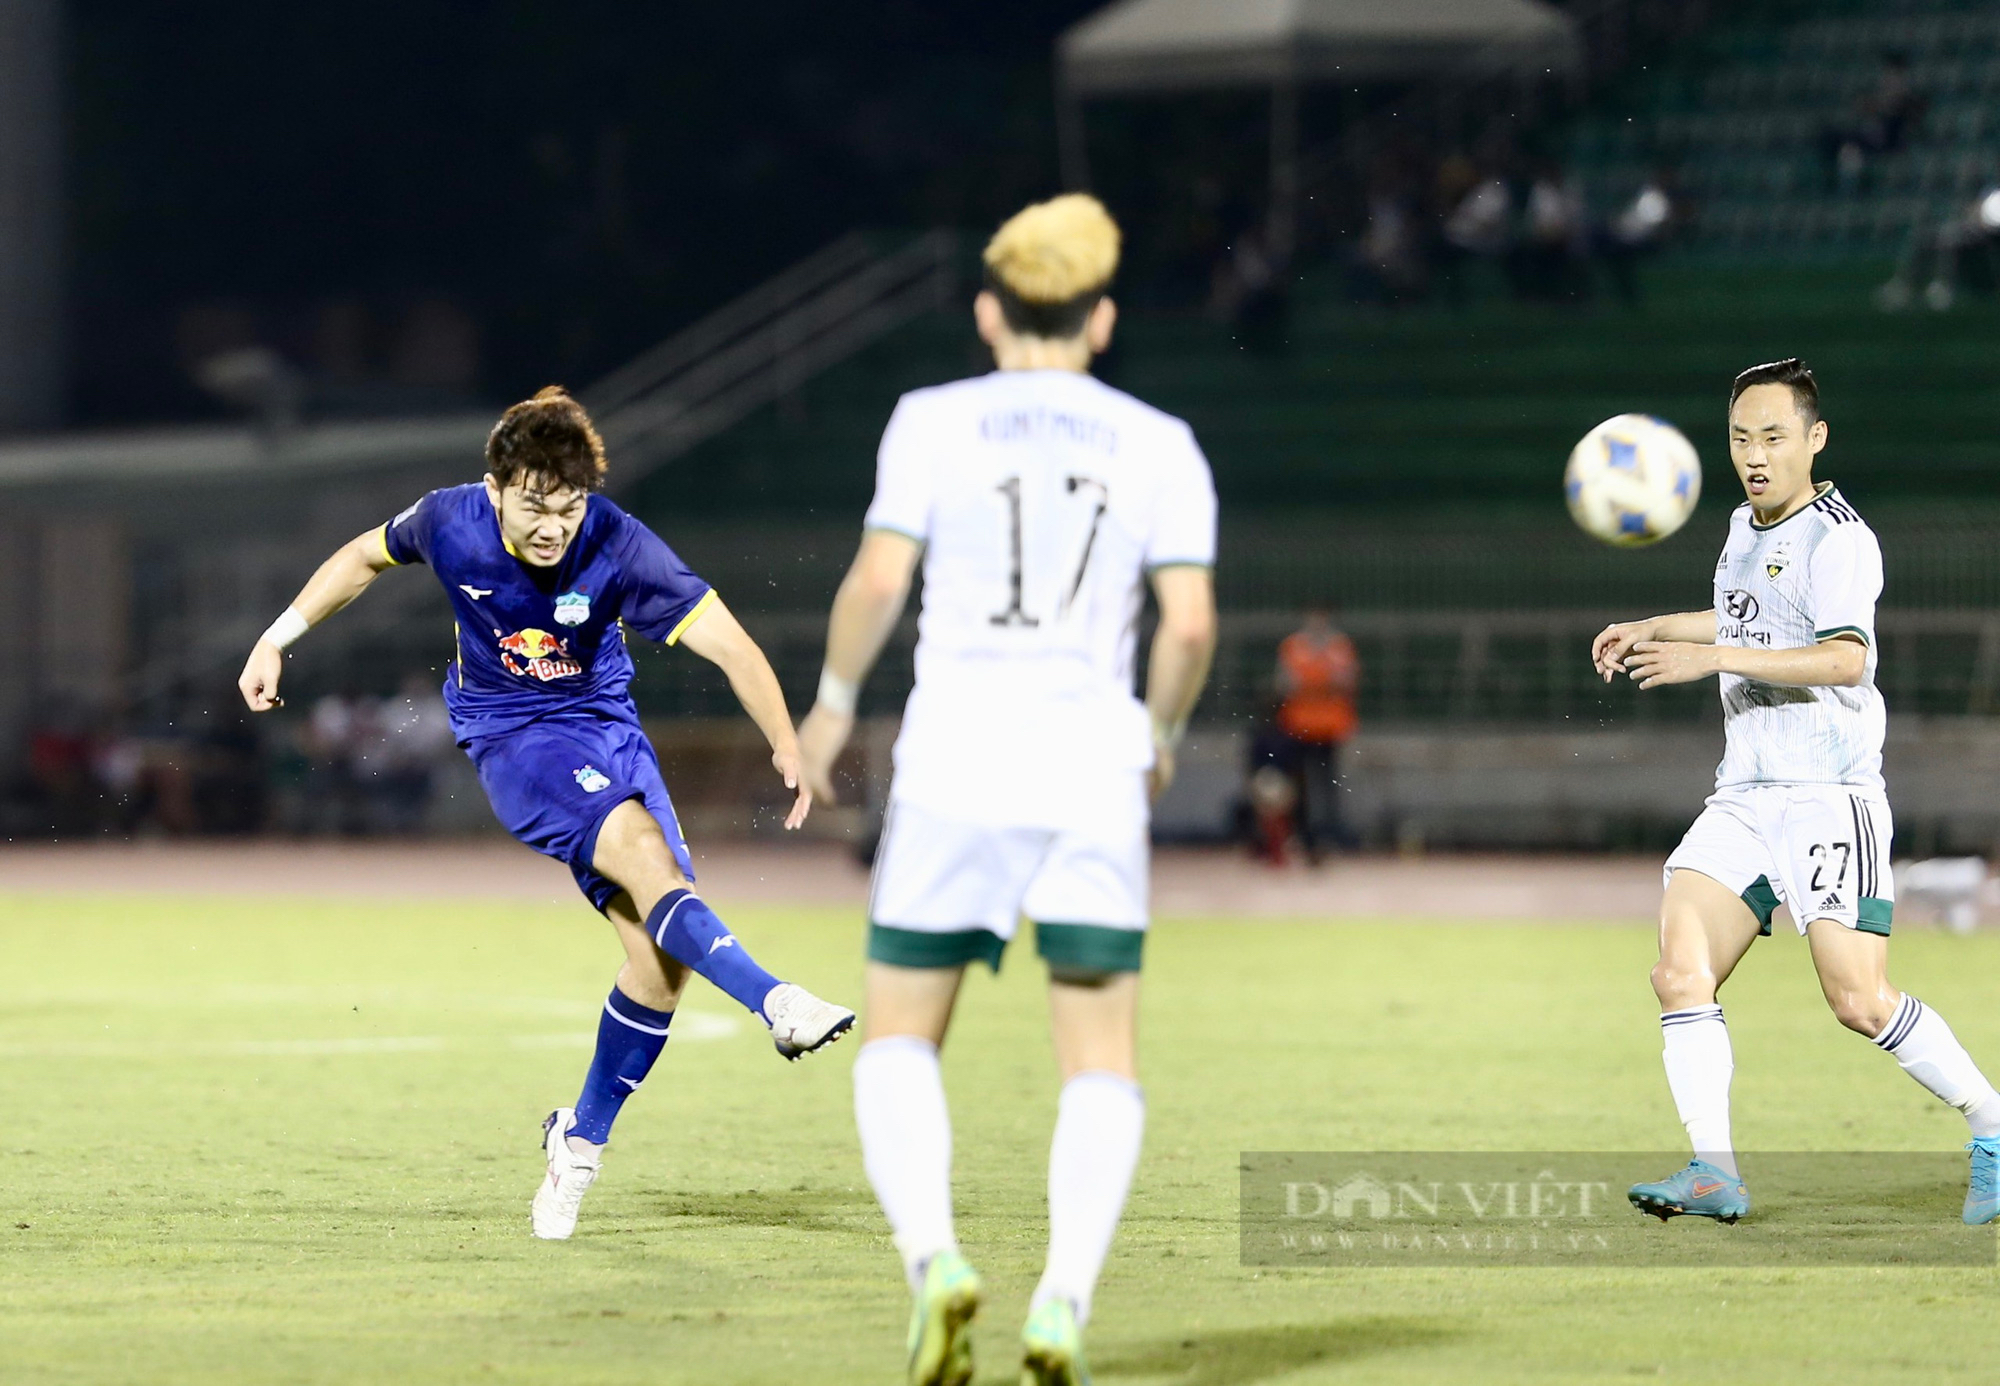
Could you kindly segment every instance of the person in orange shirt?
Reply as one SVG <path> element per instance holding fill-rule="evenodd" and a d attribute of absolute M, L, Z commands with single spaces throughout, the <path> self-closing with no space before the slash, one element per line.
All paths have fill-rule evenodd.
<path fill-rule="evenodd" d="M 1297 825 L 1300 838 L 1310 860 L 1319 857 L 1318 829 L 1337 843 L 1345 840 L 1338 804 L 1339 748 L 1352 737 L 1358 725 L 1356 702 L 1361 667 L 1351 639 L 1332 625 L 1331 612 L 1321 607 L 1307 610 L 1302 627 L 1280 642 L 1275 679 L 1279 696 L 1277 727 L 1289 744 L 1286 760 L 1298 789 Z"/>

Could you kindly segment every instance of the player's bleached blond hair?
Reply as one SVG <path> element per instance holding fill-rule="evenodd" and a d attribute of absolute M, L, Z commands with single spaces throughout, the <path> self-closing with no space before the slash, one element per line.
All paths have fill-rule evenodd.
<path fill-rule="evenodd" d="M 983 252 L 987 286 L 999 299 L 1010 330 L 1039 337 L 1066 338 L 1081 332 L 1089 313 L 1107 289 L 1118 267 L 1122 239 L 1120 229 L 1098 198 L 1075 192 L 1028 206 L 1001 225 Z"/>

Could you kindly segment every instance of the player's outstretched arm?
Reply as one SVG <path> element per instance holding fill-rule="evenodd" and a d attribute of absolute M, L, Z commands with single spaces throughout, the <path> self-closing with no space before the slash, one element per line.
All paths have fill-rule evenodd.
<path fill-rule="evenodd" d="M 1771 685 L 1790 687 L 1848 687 L 1860 685 L 1866 674 L 1867 648 L 1856 638 L 1843 634 L 1808 646 L 1780 650 L 1669 641 L 1642 641 L 1634 646 L 1625 670 L 1642 688 L 1690 682 L 1718 673 L 1730 673 Z"/>
<path fill-rule="evenodd" d="M 283 704 L 278 692 L 284 649 L 306 631 L 358 598 L 381 572 L 394 565 L 384 548 L 379 527 L 370 530 L 341 547 L 318 568 L 288 608 L 257 641 L 239 678 L 239 689 L 251 711 L 261 712 Z"/>
<path fill-rule="evenodd" d="M 1704 611 L 1668 614 L 1634 622 L 1612 624 L 1599 634 L 1593 642 L 1592 665 L 1607 684 L 1617 673 L 1626 672 L 1626 660 L 1636 645 L 1643 641 L 1670 641 L 1713 645 L 1716 639 L 1716 624 L 1713 609 Z"/>
<path fill-rule="evenodd" d="M 852 733 L 857 695 L 904 609 L 922 546 L 917 540 L 892 530 L 867 530 L 859 550 L 838 591 L 830 614 L 827 648 L 817 700 L 799 728 L 806 784 L 829 803 L 836 802 L 831 780 L 832 769 Z"/>
<path fill-rule="evenodd" d="M 1152 583 L 1161 614 L 1149 657 L 1146 701 L 1153 728 L 1156 759 L 1151 775 L 1151 790 L 1156 798 L 1171 783 L 1175 770 L 1175 753 L 1181 734 L 1206 682 L 1218 637 L 1212 570 L 1192 565 L 1161 568 L 1152 573 Z"/>
<path fill-rule="evenodd" d="M 781 687 L 764 653 L 719 598 L 709 604 L 682 635 L 679 643 L 723 670 L 738 700 L 766 738 L 772 750 L 772 762 L 787 788 L 795 791 L 795 801 L 785 821 L 786 829 L 796 829 L 805 821 L 812 802 L 812 791 L 801 779 L 799 747 Z"/>

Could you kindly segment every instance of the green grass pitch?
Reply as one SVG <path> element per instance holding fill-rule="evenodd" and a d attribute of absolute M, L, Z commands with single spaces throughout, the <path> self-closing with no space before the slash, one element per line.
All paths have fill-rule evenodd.
<path fill-rule="evenodd" d="M 542 1245 L 526 1232 L 541 1115 L 573 1097 L 614 959 L 609 932 L 580 906 L 103 898 L 0 898 L 0 1383 L 885 1383 L 898 1381 L 906 1303 L 895 1255 L 862 1175 L 849 1108 L 850 1044 L 792 1067 L 700 982 L 647 1089 L 629 1105 L 575 1241 Z M 1099 1382 L 1196 1386 L 1260 1382 L 1990 1381 L 2000 1377 L 2000 1295 L 1989 1269 L 1252 1271 L 1237 1260 L 1237 1152 L 1250 1149 L 1679 1149 L 1647 986 L 1651 933 L 1635 926 L 1167 920 L 1150 943 L 1142 1051 L 1151 1110 L 1145 1159 L 1099 1299 L 1090 1350 Z M 945 1061 L 956 1126 L 961 1240 L 990 1285 L 977 1336 L 981 1384 L 1016 1379 L 1011 1345 L 1040 1263 L 1044 1161 L 1056 1096 L 1035 960 L 1020 948 L 1000 977 L 971 980 Z M 1747 1149 L 1955 1149 L 1963 1124 L 1824 1012 L 1801 941 L 1782 935 L 1755 948 L 1729 993 L 1740 1143 Z M 1988 1066 L 2000 1066 L 2000 938 L 1913 930 L 1896 942 L 1898 977 L 1945 1015 Z M 831 995 L 856 995 L 861 927 L 853 912 L 755 909 L 729 916 L 767 964 Z"/>

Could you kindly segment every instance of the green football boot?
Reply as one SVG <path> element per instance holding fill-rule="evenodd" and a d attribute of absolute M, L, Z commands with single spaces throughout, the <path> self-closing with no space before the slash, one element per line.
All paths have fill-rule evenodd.
<path fill-rule="evenodd" d="M 1664 1220 L 1679 1215 L 1706 1217 L 1732 1224 L 1750 1212 L 1750 1199 L 1744 1182 L 1698 1157 L 1682 1170 L 1665 1180 L 1634 1185 L 1628 1192 L 1628 1198 L 1636 1209 Z"/>
<path fill-rule="evenodd" d="M 909 1332 L 908 1386 L 968 1386 L 973 1376 L 969 1323 L 978 1310 L 982 1286 L 978 1275 L 961 1254 L 954 1250 L 936 1253 L 926 1265 L 922 1284 L 914 1302 Z"/>
<path fill-rule="evenodd" d="M 1976 1226 L 2000 1220 L 2000 1135 L 1973 1139 L 1966 1148 L 1970 1153 L 1970 1174 L 1968 1190 L 1963 1207 L 1962 1218 L 1965 1224 Z"/>
<path fill-rule="evenodd" d="M 1031 1313 L 1023 1332 L 1023 1366 L 1020 1386 L 1090 1386 L 1090 1377 L 1084 1362 L 1081 1333 L 1072 1305 L 1066 1300 L 1052 1298 Z"/>

